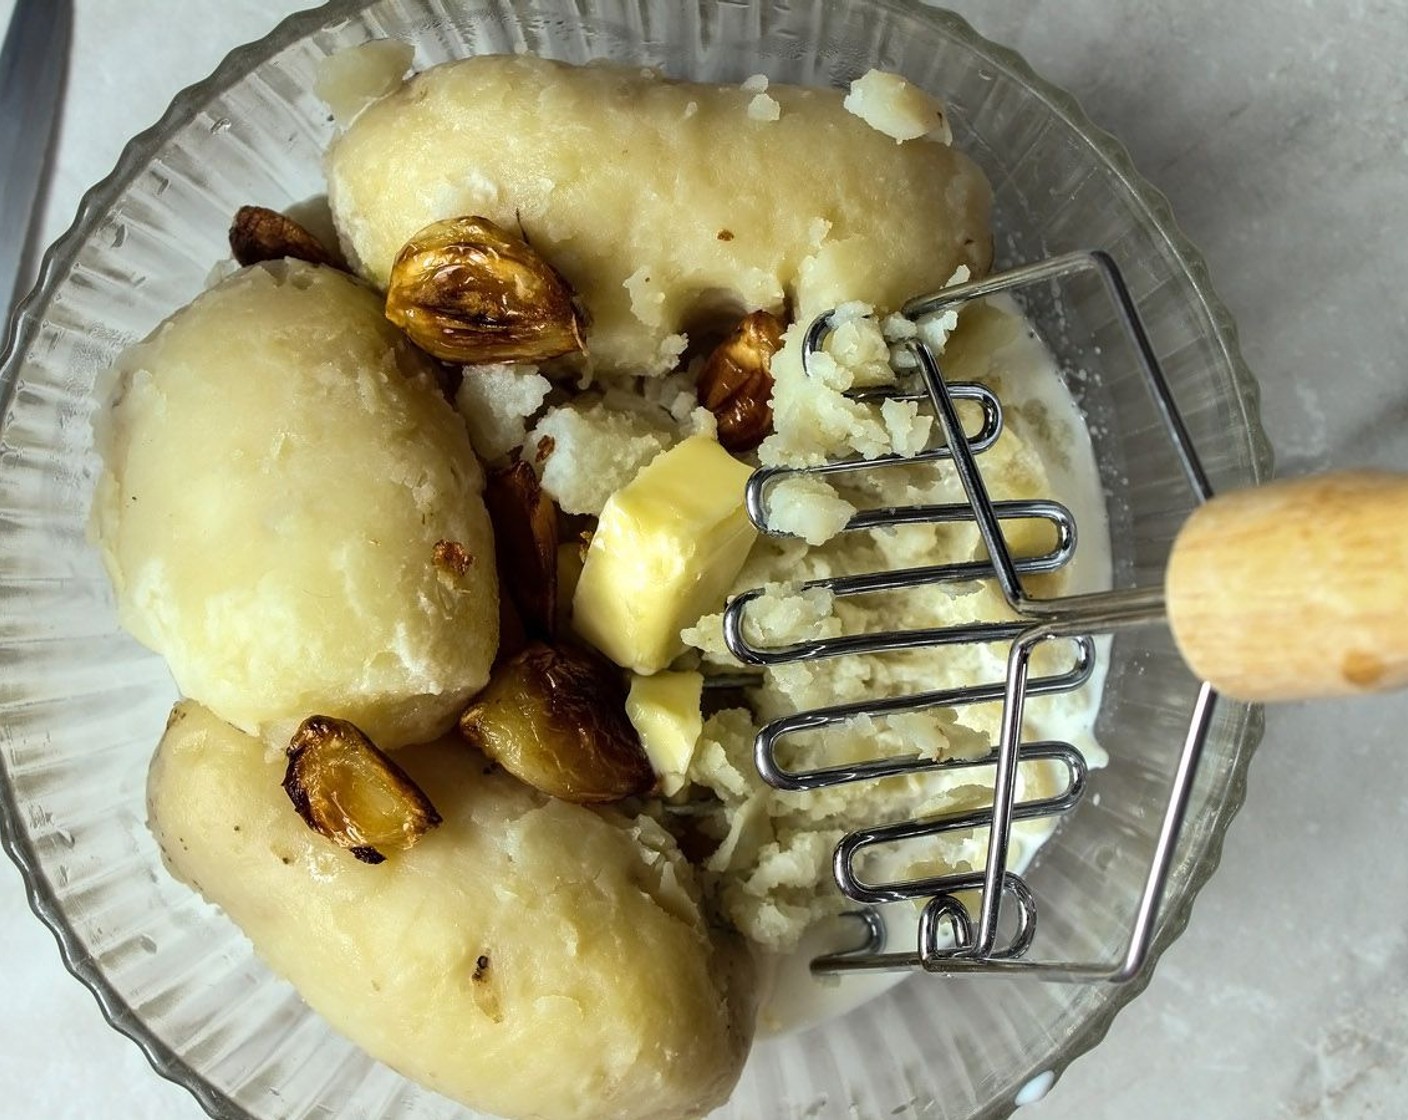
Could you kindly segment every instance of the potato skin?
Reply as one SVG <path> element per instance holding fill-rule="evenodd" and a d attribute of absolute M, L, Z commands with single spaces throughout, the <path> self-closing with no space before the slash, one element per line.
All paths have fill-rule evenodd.
<path fill-rule="evenodd" d="M 741 88 L 671 81 L 622 65 L 574 67 L 525 55 L 476 57 L 432 67 L 363 111 L 328 151 L 329 197 L 342 245 L 363 276 L 384 288 L 397 252 L 416 231 L 437 220 L 475 214 L 517 231 L 571 282 L 591 313 L 587 348 L 600 369 L 663 373 L 679 356 L 666 339 L 726 312 L 730 326 L 744 310 L 782 311 L 785 301 L 802 321 L 844 300 L 861 299 L 887 308 L 946 283 L 959 265 L 984 272 L 991 260 L 990 191 L 977 165 L 953 147 L 930 141 L 896 142 L 843 109 L 841 91 L 773 85 L 766 92 L 781 108 L 775 122 L 749 117 L 754 94 Z"/>
<path fill-rule="evenodd" d="M 201 296 L 121 357 L 113 372 L 110 401 L 94 423 L 104 466 L 95 497 L 91 528 L 113 583 L 122 622 L 140 641 L 166 656 L 181 691 L 250 733 L 283 731 L 314 712 L 353 721 L 384 749 L 435 737 L 447 730 L 467 699 L 485 683 L 497 644 L 497 589 L 491 531 L 481 497 L 483 476 L 461 420 L 435 390 L 430 364 L 384 318 L 377 295 L 338 271 L 286 260 L 243 269 Z M 440 541 L 459 543 L 468 561 L 459 572 L 435 563 Z"/>
<path fill-rule="evenodd" d="M 409 748 L 396 756 L 445 817 L 413 850 L 389 853 L 384 865 L 367 866 L 305 827 L 279 786 L 283 761 L 192 702 L 175 707 L 148 781 L 150 819 L 168 867 L 238 923 L 273 970 L 290 980 L 313 1008 L 370 1054 L 440 1093 L 497 1116 L 538 1120 L 691 1120 L 726 1100 L 739 1075 L 753 1030 L 750 969 L 739 943 L 709 930 L 696 902 L 690 869 L 658 826 L 545 798 L 502 773 L 487 773 L 483 758 L 456 741 Z"/>

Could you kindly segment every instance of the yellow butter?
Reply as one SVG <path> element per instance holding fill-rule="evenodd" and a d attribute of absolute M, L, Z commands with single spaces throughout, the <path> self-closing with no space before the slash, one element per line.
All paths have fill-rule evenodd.
<path fill-rule="evenodd" d="M 669 797 L 686 786 L 688 768 L 703 728 L 701 707 L 703 676 L 696 671 L 663 671 L 650 676 L 633 674 L 626 706 L 627 714 L 660 781 L 661 792 Z"/>
<path fill-rule="evenodd" d="M 662 669 L 685 649 L 679 634 L 706 613 L 720 609 L 757 536 L 744 508 L 744 490 L 751 469 L 728 454 L 710 437 L 695 435 L 656 457 L 628 484 L 608 499 L 590 546 L 573 601 L 574 626 L 579 634 L 619 665 L 646 676 Z"/>

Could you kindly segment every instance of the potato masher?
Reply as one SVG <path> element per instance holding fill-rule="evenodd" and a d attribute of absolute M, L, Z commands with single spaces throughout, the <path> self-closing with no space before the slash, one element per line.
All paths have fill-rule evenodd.
<path fill-rule="evenodd" d="M 773 720 L 758 731 L 754 754 L 762 778 L 778 789 L 802 791 L 923 771 L 988 767 L 995 773 L 991 807 L 858 830 L 844 837 L 834 853 L 834 875 L 843 894 L 863 906 L 867 944 L 813 961 L 815 971 L 922 970 L 938 973 L 999 972 L 1070 981 L 1131 979 L 1146 960 L 1180 829 L 1219 690 L 1245 701 L 1283 700 L 1391 689 L 1408 681 L 1408 476 L 1358 471 L 1265 486 L 1216 498 L 1118 265 L 1099 250 L 1066 254 L 910 300 L 900 314 L 913 321 L 987 297 L 1092 272 L 1102 281 L 1198 506 L 1177 536 L 1162 585 L 1052 598 L 1030 598 L 1020 577 L 1063 567 L 1074 552 L 1076 526 L 1068 509 L 1056 502 L 993 502 L 976 461 L 1002 432 L 1001 402 L 986 386 L 946 382 L 934 351 L 918 338 L 905 341 L 923 383 L 920 391 L 857 390 L 854 399 L 895 398 L 930 402 L 944 437 L 942 445 L 906 459 L 850 460 L 809 467 L 759 469 L 746 487 L 749 517 L 767 533 L 767 491 L 784 477 L 842 475 L 899 462 L 951 461 L 965 493 L 966 503 L 861 511 L 846 531 L 922 522 L 968 522 L 977 526 L 989 560 L 816 580 L 802 587 L 824 586 L 838 596 L 976 579 L 994 579 L 1017 620 L 961 627 L 851 635 L 763 648 L 744 637 L 745 613 L 762 588 L 735 596 L 724 614 L 725 643 L 739 660 L 754 666 L 975 642 L 1010 642 L 1005 681 L 816 709 Z M 1072 690 L 1089 680 L 1097 653 L 1096 636 L 1167 621 L 1185 663 L 1201 681 L 1125 951 L 1117 965 L 1023 960 L 1036 932 L 1036 898 L 1022 877 L 1007 869 L 1012 822 L 1067 812 L 1081 800 L 1088 780 L 1084 758 L 1069 742 L 1021 743 L 1024 704 L 1029 696 Z M 974 760 L 881 759 L 804 771 L 788 770 L 778 759 L 778 743 L 788 736 L 868 716 L 994 701 L 1002 701 L 999 744 L 990 755 Z M 870 847 L 974 828 L 988 830 L 987 860 L 983 870 L 895 882 L 867 882 L 857 870 L 857 858 Z M 924 899 L 914 952 L 886 952 L 878 904 Z M 1042 519 L 1052 526 L 1057 544 L 1042 556 L 1014 559 L 999 526 L 1007 519 Z M 1018 766 L 1033 759 L 1056 763 L 1065 773 L 1065 785 L 1053 797 L 1017 802 Z M 1033 675 L 1032 653 L 1045 642 L 1068 642 L 1071 664 L 1064 671 Z M 835 324 L 835 311 L 817 316 L 805 335 L 804 366 L 821 351 Z M 978 405 L 983 419 L 975 434 L 965 432 L 955 401 Z M 1015 906 L 1015 928 L 1000 936 L 1001 909 L 1008 898 Z"/>

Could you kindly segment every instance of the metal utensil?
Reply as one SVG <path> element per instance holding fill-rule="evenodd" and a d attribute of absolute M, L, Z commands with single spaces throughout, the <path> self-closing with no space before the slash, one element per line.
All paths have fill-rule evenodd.
<path fill-rule="evenodd" d="M 0 173 L 0 315 L 8 317 L 25 266 L 32 233 L 33 210 L 43 182 L 66 77 L 73 21 L 71 0 L 18 0 L 0 54 Z"/>
<path fill-rule="evenodd" d="M 1247 700 L 1297 699 L 1395 688 L 1408 684 L 1408 580 L 1397 573 L 1408 569 L 1408 476 L 1362 471 L 1274 485 L 1216 498 L 1119 269 L 1108 255 L 1098 251 L 1067 254 L 912 300 L 900 312 L 912 321 L 983 298 L 1092 272 L 1099 278 L 1126 335 L 1197 507 L 1175 541 L 1164 585 L 1045 599 L 1030 597 L 1021 575 L 1056 571 L 1074 554 L 1076 527 L 1069 511 L 1054 502 L 993 502 L 977 462 L 1003 429 L 1001 402 L 982 386 L 946 382 L 937 355 L 920 340 L 907 343 L 921 382 L 914 393 L 865 390 L 860 400 L 886 395 L 930 403 L 944 443 L 920 456 L 758 470 L 745 495 L 751 520 L 767 533 L 767 491 L 787 476 L 840 474 L 924 462 L 952 465 L 966 497 L 960 504 L 861 511 L 846 532 L 917 523 L 968 522 L 978 528 L 989 560 L 813 580 L 838 597 L 981 579 L 995 581 L 1014 616 L 1011 621 L 943 628 L 850 635 L 768 647 L 749 641 L 744 618 L 761 589 L 737 595 L 724 614 L 724 636 L 731 652 L 746 664 L 763 665 L 971 643 L 1003 643 L 1008 649 L 1006 678 L 961 688 L 820 708 L 772 720 L 756 735 L 755 760 L 763 779 L 778 789 L 802 791 L 923 772 L 990 768 L 994 775 L 991 807 L 853 831 L 836 846 L 833 873 L 844 895 L 862 905 L 867 944 L 812 962 L 815 971 L 906 970 L 1021 973 L 1045 980 L 1131 980 L 1146 957 L 1218 689 Z M 1133 904 L 1128 939 L 1118 962 L 1028 960 L 1037 918 L 1034 892 L 1008 865 L 1011 828 L 1017 820 L 1055 816 L 1075 808 L 1088 786 L 1084 758 L 1069 742 L 1023 742 L 1023 708 L 1028 697 L 1074 690 L 1090 679 L 1097 652 L 1095 637 L 1167 620 L 1184 660 L 1204 683 L 1194 705 L 1141 895 Z M 1001 701 L 1000 741 L 985 758 L 933 761 L 904 756 L 800 770 L 779 761 L 778 744 L 789 737 L 856 718 Z M 987 858 L 983 869 L 894 882 L 867 881 L 857 866 L 867 849 L 972 830 L 988 833 Z M 880 905 L 925 899 L 914 951 L 886 952 Z M 1045 519 L 1058 542 L 1045 556 L 1013 557 L 1000 525 L 1008 519 Z M 1055 795 L 1019 802 L 1018 766 L 1036 760 L 1058 764 L 1065 778 Z M 1067 645 L 1066 669 L 1034 675 L 1031 654 L 1045 641 Z M 816 318 L 805 338 L 804 367 L 823 349 L 832 330 L 832 312 Z M 958 400 L 977 402 L 984 412 L 978 432 L 967 433 L 955 407 Z M 998 933 L 1003 905 L 1015 907 L 1009 934 Z"/>

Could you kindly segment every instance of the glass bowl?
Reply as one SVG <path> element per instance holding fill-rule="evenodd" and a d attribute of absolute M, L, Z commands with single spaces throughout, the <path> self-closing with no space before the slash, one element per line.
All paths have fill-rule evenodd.
<path fill-rule="evenodd" d="M 983 165 L 995 187 L 999 261 L 1011 263 L 1098 245 L 1119 260 L 1215 487 L 1251 484 L 1268 474 L 1270 455 L 1229 315 L 1211 290 L 1203 261 L 1178 231 L 1164 199 L 1138 176 L 1123 149 L 1014 54 L 979 37 L 957 16 L 892 0 L 653 3 L 648 0 L 347 0 L 292 17 L 261 41 L 233 52 L 210 78 L 178 96 L 160 124 L 130 142 L 113 174 L 86 195 L 75 225 L 47 255 L 39 285 L 16 315 L 0 379 L 0 747 L 4 844 L 24 874 L 35 911 L 56 932 L 67 967 L 95 993 L 108 1019 L 217 1118 L 454 1117 L 468 1114 L 371 1060 L 331 1031 L 261 964 L 229 921 L 162 872 L 143 810 L 147 763 L 176 692 L 163 663 L 118 629 L 111 592 L 83 530 L 96 467 L 90 431 L 95 379 L 120 351 L 201 290 L 240 204 L 286 205 L 321 192 L 320 155 L 333 126 L 311 91 L 316 64 L 331 52 L 379 36 L 411 41 L 419 67 L 474 53 L 531 50 L 576 62 L 598 57 L 660 66 L 675 76 L 736 81 L 760 71 L 779 81 L 839 86 L 875 65 L 902 73 L 947 100 L 957 141 Z M 758 1045 L 724 1117 L 1001 1117 L 1034 1095 L 1101 1037 L 1117 1011 L 1142 987 L 919 977 L 824 1028 Z M 1116 642 L 1099 731 L 1112 763 L 1095 775 L 1089 800 L 1059 831 L 1030 874 L 1041 903 L 1043 942 L 1053 954 L 1108 960 L 1122 950 L 1196 689 L 1159 627 Z M 1058 353 L 1089 420 L 1107 496 L 1119 584 L 1158 582 L 1171 536 L 1193 501 L 1107 311 L 1090 295 L 1037 294 L 1028 308 Z M 1158 926 L 1155 955 L 1180 933 L 1243 795 L 1245 770 L 1261 729 L 1257 711 L 1224 703 L 1217 710 Z"/>

